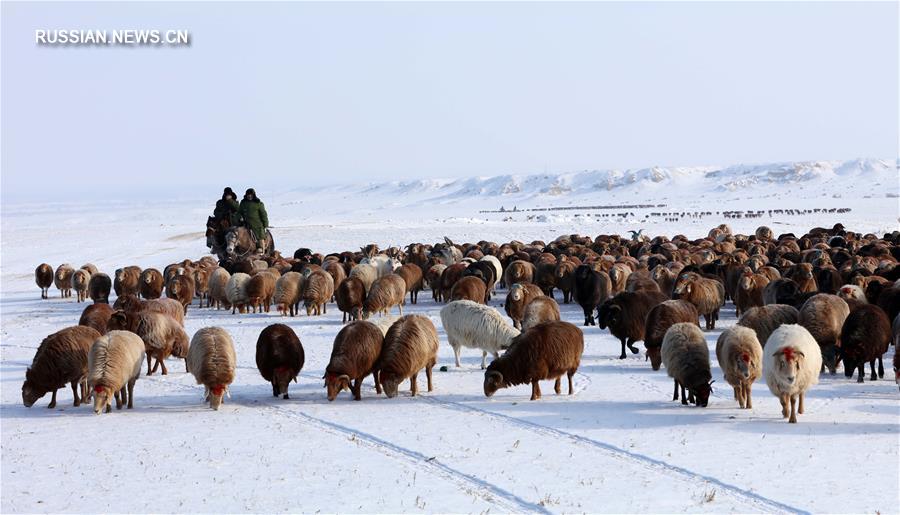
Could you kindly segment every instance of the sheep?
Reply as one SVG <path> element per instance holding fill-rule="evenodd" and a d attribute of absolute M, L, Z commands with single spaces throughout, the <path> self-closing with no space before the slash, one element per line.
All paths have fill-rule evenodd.
<path fill-rule="evenodd" d="M 626 345 L 635 355 L 640 351 L 633 346 L 636 342 L 644 339 L 645 322 L 648 314 L 653 307 L 667 300 L 666 296 L 660 292 L 621 292 L 598 307 L 597 325 L 601 329 L 609 328 L 611 334 L 621 341 L 621 352 L 619 359 L 626 359 Z"/>
<path fill-rule="evenodd" d="M 579 265 L 574 272 L 574 290 L 573 295 L 576 301 L 583 309 L 585 319 L 584 326 L 596 325 L 594 317 L 594 310 L 608 298 L 610 293 L 610 280 L 607 272 L 596 271 L 589 265 Z"/>
<path fill-rule="evenodd" d="M 301 295 L 308 316 L 312 316 L 313 312 L 318 316 L 327 313 L 327 303 L 332 297 L 334 293 L 334 284 L 332 276 L 323 270 L 315 270 L 306 275 L 304 281 Z"/>
<path fill-rule="evenodd" d="M 544 296 L 543 291 L 536 285 L 529 283 L 515 283 L 510 286 L 504 304 L 505 311 L 512 320 L 515 328 L 521 329 L 521 323 L 524 317 L 526 306 L 535 298 Z"/>
<path fill-rule="evenodd" d="M 206 327 L 196 331 L 191 341 L 186 360 L 186 367 L 194 377 L 197 383 L 205 386 L 205 402 L 209 402 L 211 409 L 218 410 L 235 377 L 236 361 L 234 346 L 231 336 L 223 329 L 219 327 Z"/>
<path fill-rule="evenodd" d="M 157 312 L 144 310 L 135 316 L 133 332 L 141 338 L 145 345 L 147 364 L 147 376 L 152 375 L 161 364 L 162 370 L 162 375 L 167 375 L 168 371 L 164 361 L 172 354 L 175 348 L 186 348 L 188 344 L 188 337 L 183 327 L 173 318 L 169 315 Z M 151 361 L 155 357 L 156 363 L 151 370 Z"/>
<path fill-rule="evenodd" d="M 75 290 L 77 302 L 82 302 L 87 298 L 88 286 L 90 279 L 90 274 L 86 270 L 78 269 L 73 272 L 71 281 L 72 287 Z"/>
<path fill-rule="evenodd" d="M 145 299 L 158 299 L 162 294 L 164 282 L 161 272 L 154 268 L 149 268 L 142 271 L 139 278 L 139 295 Z"/>
<path fill-rule="evenodd" d="M 323 263 L 323 269 L 332 276 L 334 290 L 347 278 L 347 274 L 345 271 L 343 266 L 337 260 L 333 260 Z"/>
<path fill-rule="evenodd" d="M 818 289 L 815 277 L 813 271 L 813 265 L 810 263 L 800 263 L 793 266 L 785 273 L 785 277 L 791 279 L 797 283 L 800 292 L 803 293 L 816 292 Z"/>
<path fill-rule="evenodd" d="M 352 321 L 361 319 L 362 315 L 363 304 L 365 300 L 365 287 L 361 280 L 357 277 L 347 277 L 338 287 L 335 295 L 338 308 L 343 314 L 342 323 L 346 323 L 348 320 Z"/>
<path fill-rule="evenodd" d="M 296 377 L 302 369 L 305 362 L 305 354 L 301 341 L 293 330 L 285 324 L 271 324 L 262 330 L 258 338 L 256 346 L 256 364 L 260 373 L 265 380 L 271 382 L 274 397 L 281 395 L 283 399 L 289 399 L 288 388 L 291 380 L 297 382 Z"/>
<path fill-rule="evenodd" d="M 279 312 L 284 316 L 288 315 L 295 316 L 299 309 L 300 295 L 304 278 L 299 272 L 288 271 L 276 280 L 273 300 Z"/>
<path fill-rule="evenodd" d="M 776 329 L 767 340 L 763 354 L 763 371 L 768 388 L 780 400 L 783 418 L 789 418 L 789 423 L 797 423 L 796 415 L 804 413 L 804 398 L 807 390 L 818 383 L 819 372 L 822 367 L 822 354 L 820 348 L 812 334 L 801 325 L 785 324 Z"/>
<path fill-rule="evenodd" d="M 405 290 L 410 296 L 410 301 L 412 304 L 416 304 L 419 291 L 422 289 L 423 283 L 423 278 L 422 269 L 417 265 L 409 263 L 411 264 L 406 264 L 397 269 L 396 274 L 403 278 L 406 286 Z"/>
<path fill-rule="evenodd" d="M 668 376 L 673 378 L 674 386 L 673 402 L 679 399 L 679 389 L 682 406 L 691 402 L 700 407 L 706 407 L 712 390 L 711 386 L 712 380 L 709 351 L 702 331 L 695 322 L 681 322 L 671 326 L 665 334 L 661 349 L 662 362 L 666 368 Z"/>
<path fill-rule="evenodd" d="M 233 315 L 237 310 L 240 314 L 245 312 L 246 306 L 249 302 L 246 291 L 246 284 L 250 279 L 250 275 L 242 272 L 238 272 L 230 276 L 226 288 L 226 295 L 227 301 L 231 306 Z"/>
<path fill-rule="evenodd" d="M 576 325 L 563 321 L 555 321 L 539 324 L 521 333 L 511 341 L 509 350 L 502 356 L 492 361 L 485 372 L 483 389 L 486 397 L 491 397 L 499 389 L 517 385 L 531 383 L 532 389 L 531 401 L 541 399 L 539 381 L 555 379 L 554 389 L 557 394 L 561 394 L 561 376 L 566 373 L 568 381 L 568 396 L 574 393 L 572 378 L 577 371 L 584 348 L 584 337 L 582 332 Z"/>
<path fill-rule="evenodd" d="M 783 324 L 797 324 L 799 320 L 799 311 L 793 306 L 782 304 L 767 304 L 769 305 L 751 308 L 742 314 L 737 324 L 752 329 L 756 334 L 758 340 L 763 346 L 773 331 Z"/>
<path fill-rule="evenodd" d="M 489 301 L 496 282 L 495 269 L 494 265 L 486 261 L 478 261 L 469 265 L 463 272 L 463 278 L 468 277 L 474 277 L 480 280 L 484 284 L 485 290 L 484 296 L 482 300 L 485 304 Z"/>
<path fill-rule="evenodd" d="M 263 271 L 252 276 L 247 282 L 245 288 L 249 304 L 253 307 L 253 312 L 257 314 L 257 308 L 260 313 L 264 311 L 269 312 L 274 294 L 277 278 L 276 276 L 266 271 Z"/>
<path fill-rule="evenodd" d="M 671 296 L 679 271 L 668 268 L 661 264 L 660 264 L 653 267 L 651 271 L 651 277 L 659 286 L 660 291 L 661 291 L 671 297 Z"/>
<path fill-rule="evenodd" d="M 481 349 L 483 354 L 481 368 L 486 368 L 486 357 L 489 352 L 498 357 L 499 351 L 507 349 L 511 340 L 521 332 L 509 325 L 497 310 L 474 301 L 466 300 L 457 300 L 449 303 L 441 309 L 440 314 L 443 327 L 447 335 L 448 342 L 454 351 L 456 366 L 460 367 L 460 351 L 462 347 Z"/>
<path fill-rule="evenodd" d="M 402 317 L 403 311 L 402 303 L 405 296 L 406 288 L 406 284 L 404 280 L 400 275 L 394 274 L 390 274 L 379 278 L 372 285 L 363 303 L 362 310 L 362 315 L 363 319 L 368 319 L 371 315 L 376 313 L 386 315 L 393 306 L 397 306 Z"/>
<path fill-rule="evenodd" d="M 667 300 L 656 305 L 647 313 L 644 327 L 644 341 L 647 359 L 649 359 L 653 370 L 659 370 L 661 363 L 661 348 L 666 331 L 673 325 L 677 323 L 689 322 L 696 323 L 699 315 L 695 306 L 688 302 L 681 300 Z"/>
<path fill-rule="evenodd" d="M 724 285 L 720 281 L 703 277 L 693 271 L 681 274 L 673 291 L 676 296 L 694 304 L 697 308 L 699 313 L 706 319 L 706 330 L 715 329 L 715 324 L 718 319 L 719 310 L 724 303 Z"/>
<path fill-rule="evenodd" d="M 559 306 L 553 298 L 549 297 L 537 297 L 530 302 L 526 307 L 522 322 L 522 330 L 526 330 L 540 323 L 551 321 L 560 321 L 560 311 Z"/>
<path fill-rule="evenodd" d="M 107 304 L 100 303 L 88 305 L 83 311 L 80 317 L 78 325 L 83 326 L 90 327 L 96 330 L 100 335 L 106 332 L 107 323 L 114 311 L 112 307 Z"/>
<path fill-rule="evenodd" d="M 849 313 L 849 307 L 845 301 L 836 295 L 826 294 L 816 294 L 806 301 L 799 310 L 798 323 L 810 333 L 821 348 L 821 354 L 823 361 L 823 366 L 828 368 L 831 375 L 835 375 L 838 362 L 838 356 L 836 347 L 840 346 L 841 329 Z"/>
<path fill-rule="evenodd" d="M 214 305 L 217 311 L 221 307 L 227 309 L 231 307 L 228 297 L 228 286 L 231 275 L 224 267 L 217 267 L 211 274 L 208 283 L 209 297 L 208 308 Z"/>
<path fill-rule="evenodd" d="M 436 362 L 439 343 L 437 331 L 430 319 L 420 315 L 406 315 L 397 320 L 386 333 L 381 354 L 375 368 L 379 369 L 379 378 L 384 392 L 389 399 L 397 396 L 399 384 L 405 379 L 410 378 L 411 396 L 418 394 L 417 375 L 420 369 L 425 368 L 429 393 L 433 390 L 432 377 L 432 369 Z"/>
<path fill-rule="evenodd" d="M 864 291 L 859 285 L 848 284 L 840 287 L 836 294 L 850 305 L 868 304 Z"/>
<path fill-rule="evenodd" d="M 90 263 L 86 263 L 79 268 L 85 270 L 91 275 L 93 275 L 98 273 L 99 272 L 98 268 L 94 265 Z"/>
<path fill-rule="evenodd" d="M 68 264 L 62 264 L 56 269 L 54 277 L 54 283 L 57 289 L 59 289 L 61 294 L 61 298 L 67 298 L 71 296 L 71 290 L 72 286 L 71 282 L 74 269 Z"/>
<path fill-rule="evenodd" d="M 734 389 L 734 395 L 741 409 L 752 409 L 752 383 L 762 375 L 762 354 L 763 350 L 755 332 L 749 328 L 741 326 L 734 326 L 723 331 L 717 340 L 716 349 L 717 360 L 726 380 Z"/>
<path fill-rule="evenodd" d="M 766 285 L 770 282 L 767 276 L 759 273 L 754 273 L 747 270 L 739 279 L 734 299 L 736 310 L 735 315 L 739 316 L 750 308 L 764 305 L 763 300 L 763 291 Z"/>
<path fill-rule="evenodd" d="M 551 297 L 553 296 L 553 291 L 557 286 L 556 269 L 556 265 L 555 261 L 540 261 L 535 266 L 534 279 L 533 283 L 540 287 L 544 294 Z"/>
<path fill-rule="evenodd" d="M 49 299 L 49 288 L 53 285 L 54 279 L 54 271 L 50 265 L 46 263 L 41 263 L 35 270 L 35 281 L 37 285 L 41 290 L 41 299 Z"/>
<path fill-rule="evenodd" d="M 888 350 L 892 337 L 891 323 L 884 311 L 876 305 L 864 304 L 856 307 L 849 313 L 841 329 L 839 355 L 843 362 L 845 376 L 850 378 L 857 368 L 859 372 L 857 382 L 864 383 L 864 369 L 866 361 L 870 364 L 871 372 L 870 381 L 884 376 L 883 355 Z M 876 376 L 875 364 L 876 358 L 878 362 L 878 372 Z"/>
<path fill-rule="evenodd" d="M 449 266 L 442 272 L 440 284 L 442 300 L 446 302 L 450 300 L 453 286 L 461 279 L 463 274 L 469 263 L 463 262 L 461 263 L 457 263 Z"/>
<path fill-rule="evenodd" d="M 99 415 L 103 411 L 110 413 L 112 398 L 116 399 L 116 409 L 121 409 L 123 404 L 127 405 L 127 409 L 133 409 L 133 391 L 135 383 L 140 373 L 145 354 L 145 345 L 139 336 L 131 332 L 114 330 L 98 338 L 91 347 L 88 356 L 88 387 L 92 389 L 94 413 Z"/>
<path fill-rule="evenodd" d="M 207 307 L 209 306 L 208 285 L 209 283 L 210 273 L 208 269 L 201 267 L 193 270 L 194 288 L 195 296 L 199 298 L 199 307 L 203 308 L 203 301 L 207 300 Z"/>
<path fill-rule="evenodd" d="M 625 282 L 625 287 L 624 291 L 632 292 L 643 291 L 661 291 L 658 283 L 652 279 L 649 273 L 645 271 L 638 271 L 629 274 Z"/>
<path fill-rule="evenodd" d="M 194 281 L 188 275 L 179 275 L 174 277 L 167 283 L 166 292 L 166 296 L 171 299 L 177 300 L 183 307 L 184 313 L 186 316 L 188 308 L 192 302 L 194 297 Z"/>
<path fill-rule="evenodd" d="M 515 284 L 522 283 L 520 284 L 532 283 L 535 272 L 535 266 L 530 262 L 522 260 L 515 260 L 507 266 L 503 277 L 504 283 L 508 288 Z"/>
<path fill-rule="evenodd" d="M 117 296 L 121 296 L 126 294 L 137 295 L 140 293 L 140 281 L 141 269 L 136 266 L 126 266 L 115 271 L 113 284 L 114 290 Z"/>
<path fill-rule="evenodd" d="M 376 365 L 383 346 L 384 334 L 380 329 L 370 322 L 357 320 L 346 325 L 339 331 L 335 338 L 329 363 L 326 367 L 324 377 L 328 400 L 333 401 L 342 390 L 350 390 L 355 400 L 361 400 L 361 387 L 363 379 L 371 373 L 375 383 L 376 393 L 381 394 L 382 390 Z"/>
<path fill-rule="evenodd" d="M 756 239 L 764 241 L 769 241 L 773 240 L 773 231 L 769 227 L 765 226 L 761 226 L 756 229 L 755 234 Z"/>
<path fill-rule="evenodd" d="M 775 304 L 782 304 L 796 306 L 797 301 L 801 294 L 799 287 L 792 279 L 786 278 L 782 278 L 771 281 L 764 287 L 763 294 L 763 299 L 764 305 Z"/>
<path fill-rule="evenodd" d="M 365 288 L 365 292 L 367 293 L 376 279 L 378 278 L 378 271 L 373 265 L 367 264 L 358 264 L 352 268 L 349 274 L 349 277 L 356 277 L 361 280 Z"/>
<path fill-rule="evenodd" d="M 109 297 L 112 286 L 112 282 L 109 276 L 104 273 L 98 273 L 96 274 L 92 274 L 88 286 L 89 296 L 94 303 L 109 303 Z"/>
<path fill-rule="evenodd" d="M 485 255 L 479 260 L 482 262 L 487 262 L 491 264 L 494 270 L 494 281 L 493 286 L 496 286 L 497 281 L 501 280 L 503 276 L 503 269 L 502 265 L 500 261 L 496 256 L 490 255 Z M 492 291 L 490 293 L 495 293 L 495 288 L 491 287 Z"/>
<path fill-rule="evenodd" d="M 450 301 L 467 300 L 475 302 L 484 303 L 487 293 L 487 289 L 484 282 L 477 277 L 471 276 L 467 276 L 460 279 L 454 284 L 450 291 Z"/>
<path fill-rule="evenodd" d="M 79 325 L 63 329 L 44 338 L 36 352 L 31 365 L 26 371 L 25 380 L 22 386 L 22 397 L 24 406 L 30 407 L 48 392 L 52 392 L 51 403 L 47 406 L 50 410 L 56 407 L 57 390 L 71 384 L 74 399 L 73 406 L 78 407 L 82 401 L 86 401 L 89 394 L 83 382 L 87 375 L 88 354 L 93 343 L 102 334 L 92 328 Z M 80 397 L 77 388 L 80 383 L 82 389 Z"/>
<path fill-rule="evenodd" d="M 610 294 L 615 295 L 624 291 L 627 279 L 633 270 L 623 263 L 617 263 L 612 266 L 608 272 L 610 279 Z"/>
<path fill-rule="evenodd" d="M 425 275 L 425 279 L 431 289 L 433 300 L 439 302 L 443 301 L 442 292 L 440 285 L 440 281 L 443 271 L 448 267 L 443 264 L 436 264 L 429 268 Z"/>

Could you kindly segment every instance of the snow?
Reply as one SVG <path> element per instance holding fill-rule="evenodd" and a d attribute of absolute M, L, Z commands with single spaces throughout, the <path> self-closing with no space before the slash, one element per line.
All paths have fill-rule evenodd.
<path fill-rule="evenodd" d="M 426 291 L 405 312 L 426 314 L 439 329 L 441 345 L 434 392 L 425 392 L 424 374 L 420 374 L 420 397 L 378 397 L 368 379 L 360 403 L 343 394 L 329 404 L 321 380 L 342 315 L 331 304 L 327 316 L 283 318 L 276 313 L 239 315 L 192 306 L 185 321 L 190 335 L 203 326 L 222 325 L 235 339 L 239 367 L 231 397 L 217 413 L 202 405 L 202 390 L 174 359 L 168 376 L 140 377 L 135 388 L 135 408 L 96 417 L 87 407 L 72 408 L 70 390 L 60 390 L 57 409 L 48 410 L 49 395 L 30 408 L 22 407 L 19 385 L 41 339 L 76 322 L 84 305 L 57 296 L 42 302 L 32 274 L 38 263 L 94 263 L 107 273 L 128 264 L 157 267 L 206 253 L 202 231 L 214 199 L 120 202 L 103 199 L 82 199 L 64 204 L 3 204 L 2 211 L 3 256 L 0 266 L 0 431 L 2 435 L 1 512 L 668 512 L 899 512 L 900 396 L 892 380 L 865 381 L 825 375 L 807 396 L 806 411 L 795 426 L 781 419 L 779 404 L 761 381 L 754 386 L 754 410 L 739 410 L 711 352 L 721 330 L 735 324 L 733 306 L 727 305 L 716 330 L 706 332 L 717 382 L 708 408 L 685 407 L 671 400 L 672 383 L 664 371 L 654 372 L 640 354 L 618 360 L 619 343 L 604 330 L 584 328 L 586 347 L 573 396 L 556 396 L 546 381 L 541 401 L 529 402 L 529 386 L 501 390 L 490 400 L 483 396 L 479 351 L 463 350 L 463 368 L 457 369 L 440 323 L 439 306 Z M 725 167 L 666 168 L 613 172 L 585 172 L 447 180 L 428 180 L 263 192 L 278 246 L 287 253 L 302 246 L 325 252 L 357 248 L 371 241 L 384 246 L 418 241 L 547 240 L 569 233 L 595 234 L 643 229 L 645 234 L 686 234 L 696 238 L 723 221 L 745 234 L 765 223 L 778 233 L 843 222 L 852 231 L 898 230 L 897 170 L 895 161 L 856 160 Z M 298 333 L 306 351 L 306 363 L 289 400 L 274 398 L 254 366 L 255 341 L 263 327 L 274 322 L 286 322 Z M 754 219 L 644 217 L 653 212 L 783 209 L 850 208 L 848 213 L 775 214 Z M 665 208 L 582 209 L 527 212 L 538 207 L 665 204 Z M 563 318 L 582 326 L 580 307 L 562 304 Z M 502 310 L 503 291 L 490 304 Z M 503 207 L 516 213 L 478 213 Z"/>

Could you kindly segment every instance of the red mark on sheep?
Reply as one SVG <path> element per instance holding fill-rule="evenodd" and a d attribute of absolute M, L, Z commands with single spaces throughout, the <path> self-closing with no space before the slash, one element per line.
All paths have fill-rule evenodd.
<path fill-rule="evenodd" d="M 789 362 L 793 360 L 795 358 L 794 353 L 794 349 L 789 347 L 787 347 L 783 349 L 783 354 L 785 358 L 785 360 Z"/>
<path fill-rule="evenodd" d="M 742 361 L 748 363 L 750 362 L 750 358 L 749 354 L 745 353 L 744 352 L 741 356 Z"/>
<path fill-rule="evenodd" d="M 224 390 L 224 386 L 222 385 L 215 385 L 212 389 L 213 394 L 219 396 L 217 395 L 222 395 L 222 394 Z"/>
<path fill-rule="evenodd" d="M 93 388 L 96 393 L 101 393 L 103 390 L 105 388 L 101 385 L 97 385 Z"/>

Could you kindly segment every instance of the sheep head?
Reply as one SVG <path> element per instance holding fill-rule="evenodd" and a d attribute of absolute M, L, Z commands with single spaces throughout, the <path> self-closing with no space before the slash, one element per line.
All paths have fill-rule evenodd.
<path fill-rule="evenodd" d="M 501 372 L 494 370 L 487 370 L 485 373 L 484 386 L 483 386 L 486 397 L 491 397 L 497 390 L 508 387 Z"/>
<path fill-rule="evenodd" d="M 661 347 L 654 347 L 646 349 L 646 357 L 650 360 L 652 369 L 655 371 L 659 370 L 661 365 Z"/>
<path fill-rule="evenodd" d="M 327 393 L 327 397 L 329 401 L 333 401 L 341 391 L 350 390 L 350 377 L 346 374 L 340 374 L 340 375 L 331 373 L 324 376 Z"/>
<path fill-rule="evenodd" d="M 712 388 L 711 386 L 714 381 L 709 381 L 708 383 L 704 382 L 692 389 L 692 393 L 694 394 L 695 400 L 696 405 L 700 407 L 707 407 L 709 398 L 712 392 Z"/>
<path fill-rule="evenodd" d="M 385 375 L 385 371 L 381 371 L 380 382 L 384 392 L 388 398 L 393 398 L 397 396 L 399 386 L 403 379 L 402 377 L 396 377 L 392 375 Z"/>
<path fill-rule="evenodd" d="M 26 372 L 26 379 L 22 387 L 22 393 L 23 403 L 25 407 L 30 407 L 47 392 L 41 392 L 33 383 L 30 377 L 32 370 L 29 366 Z"/>
<path fill-rule="evenodd" d="M 98 384 L 93 387 L 93 411 L 98 415 L 105 410 L 108 412 L 111 408 L 111 403 L 114 397 L 115 392 L 110 387 Z"/>
<path fill-rule="evenodd" d="M 509 292 L 509 296 L 510 300 L 518 302 L 522 300 L 524 296 L 524 290 L 522 286 L 518 283 L 511 286 Z"/>
<path fill-rule="evenodd" d="M 734 361 L 733 365 L 738 372 L 742 375 L 744 379 L 749 379 L 750 377 L 751 356 L 746 352 L 742 352 L 733 356 Z"/>
<path fill-rule="evenodd" d="M 611 302 L 613 301 L 607 301 L 607 302 L 598 307 L 597 323 L 600 330 L 617 324 L 622 314 L 622 308 L 618 305 Z"/>
<path fill-rule="evenodd" d="M 224 397 L 227 391 L 227 385 L 218 384 L 208 388 L 207 398 L 210 404 L 210 407 L 215 410 L 218 410 L 222 403 L 223 403 Z"/>
<path fill-rule="evenodd" d="M 801 361 L 805 358 L 805 354 L 801 351 L 793 347 L 785 347 L 772 354 L 775 359 L 775 366 L 782 378 L 789 384 L 793 384 L 799 374 L 801 365 Z"/>
<path fill-rule="evenodd" d="M 277 393 L 286 397 L 287 399 L 289 383 L 293 380 L 296 382 L 296 373 L 289 367 L 285 366 L 275 367 L 273 378 L 273 383 L 277 389 Z"/>

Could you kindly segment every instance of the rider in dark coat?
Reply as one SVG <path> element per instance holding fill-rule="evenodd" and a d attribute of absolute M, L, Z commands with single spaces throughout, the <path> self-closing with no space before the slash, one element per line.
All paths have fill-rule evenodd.
<path fill-rule="evenodd" d="M 221 200 L 217 200 L 213 215 L 216 220 L 228 220 L 230 226 L 239 226 L 241 219 L 239 212 L 239 205 L 236 199 L 236 195 L 230 187 L 225 187 Z"/>
<path fill-rule="evenodd" d="M 242 218 L 244 223 L 256 237 L 257 241 L 257 246 L 260 250 L 264 249 L 266 234 L 266 229 L 269 225 L 266 209 L 262 201 L 257 197 L 253 188 L 247 190 L 244 197 L 239 206 L 239 213 Z"/>

